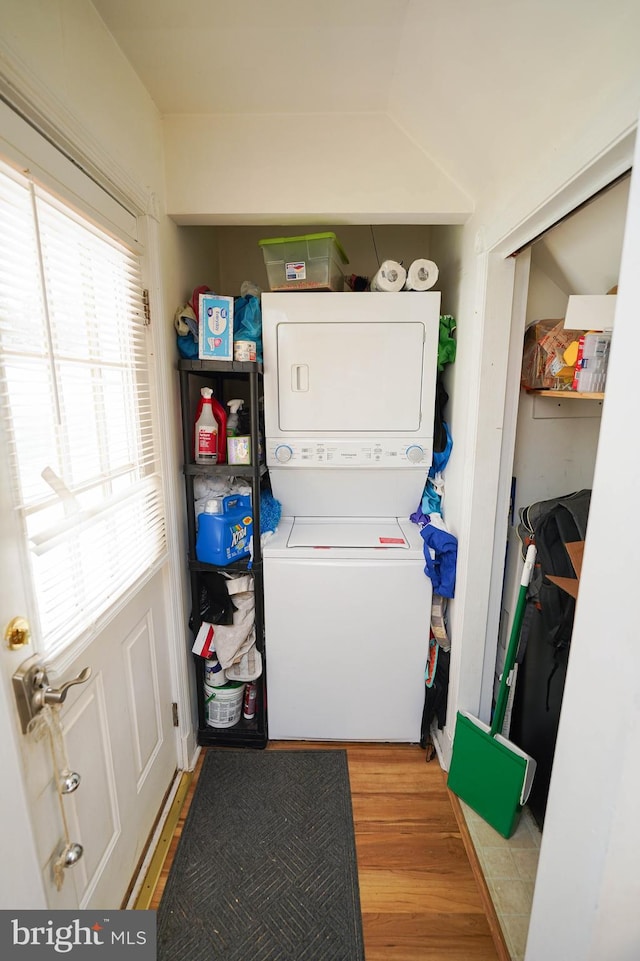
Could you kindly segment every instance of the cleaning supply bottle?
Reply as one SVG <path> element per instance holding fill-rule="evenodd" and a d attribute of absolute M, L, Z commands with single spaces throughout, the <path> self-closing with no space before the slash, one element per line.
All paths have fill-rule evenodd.
<path fill-rule="evenodd" d="M 203 409 L 204 401 L 204 390 L 208 390 L 211 406 L 217 425 L 217 461 L 198 461 L 196 457 L 196 463 L 224 463 L 226 460 L 226 449 L 227 451 L 226 436 L 227 416 L 225 408 L 218 402 L 210 388 L 202 388 L 201 395 L 195 418 L 195 423 L 197 424 Z"/>
<path fill-rule="evenodd" d="M 211 498 L 206 502 L 204 511 L 198 515 L 198 528 L 195 547 L 197 560 L 202 562 L 219 566 L 226 566 L 234 561 L 250 556 L 251 550 L 250 544 L 253 531 L 253 522 L 250 495 L 237 495 L 233 494 L 218 498 Z"/>
<path fill-rule="evenodd" d="M 194 435 L 194 456 L 196 464 L 212 465 L 218 462 L 218 446 L 219 442 L 218 431 L 218 423 L 214 415 L 212 403 L 212 388 L 203 387 L 201 391 L 201 399 L 196 416 Z"/>
<path fill-rule="evenodd" d="M 244 402 L 242 399 L 232 399 L 227 402 L 230 412 L 227 421 L 227 436 L 235 436 L 239 434 L 239 420 L 240 418 L 239 413 L 242 409 Z"/>

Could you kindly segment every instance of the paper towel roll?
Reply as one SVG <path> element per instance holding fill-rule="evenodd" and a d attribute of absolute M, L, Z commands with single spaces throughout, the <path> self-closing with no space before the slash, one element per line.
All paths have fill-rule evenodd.
<path fill-rule="evenodd" d="M 439 273 L 437 265 L 432 261 L 425 259 L 416 259 L 411 264 L 407 272 L 407 276 L 403 289 L 417 291 L 424 291 L 428 290 L 434 286 L 438 278 Z"/>
<path fill-rule="evenodd" d="M 372 291 L 378 291 L 397 292 L 402 290 L 407 276 L 406 270 L 400 263 L 390 260 L 386 260 L 382 264 L 372 280 L 370 286 Z"/>

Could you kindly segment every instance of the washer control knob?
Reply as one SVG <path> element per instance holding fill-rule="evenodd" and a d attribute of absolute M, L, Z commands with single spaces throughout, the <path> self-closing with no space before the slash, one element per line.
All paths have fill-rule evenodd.
<path fill-rule="evenodd" d="M 415 445 L 408 447 L 406 453 L 407 458 L 411 463 L 416 464 L 421 462 L 424 458 L 424 451 L 422 447 Z"/>
<path fill-rule="evenodd" d="M 291 460 L 293 453 L 292 449 L 287 445 L 279 445 L 275 450 L 275 456 L 276 460 L 280 463 L 286 463 Z"/>

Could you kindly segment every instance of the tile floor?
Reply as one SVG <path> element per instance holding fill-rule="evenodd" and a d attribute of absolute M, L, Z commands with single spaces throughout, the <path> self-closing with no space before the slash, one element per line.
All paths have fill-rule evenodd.
<path fill-rule="evenodd" d="M 518 827 L 510 839 L 505 839 L 465 804 L 461 802 L 466 821 L 511 955 L 512 961 L 523 961 L 541 840 L 541 832 L 527 808 L 523 811 Z"/>

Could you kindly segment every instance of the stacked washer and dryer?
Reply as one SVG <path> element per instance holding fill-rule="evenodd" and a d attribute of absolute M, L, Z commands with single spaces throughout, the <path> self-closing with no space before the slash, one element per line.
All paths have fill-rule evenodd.
<path fill-rule="evenodd" d="M 269 733 L 271 739 L 417 742 L 420 738 L 430 626 L 431 584 L 424 571 L 423 541 L 419 529 L 408 517 L 419 507 L 432 457 L 440 301 L 439 292 L 363 293 L 297 292 L 262 294 L 266 457 L 273 493 L 282 505 L 282 519 L 263 550 Z"/>

